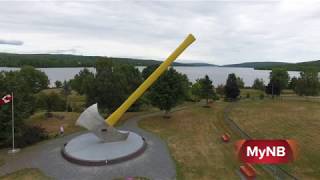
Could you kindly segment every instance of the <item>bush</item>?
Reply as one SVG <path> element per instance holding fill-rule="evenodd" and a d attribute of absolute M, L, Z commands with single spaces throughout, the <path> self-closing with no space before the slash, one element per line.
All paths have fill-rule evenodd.
<path fill-rule="evenodd" d="M 250 97 L 250 93 L 247 93 L 246 96 L 247 99 L 251 98 Z"/>
<path fill-rule="evenodd" d="M 42 109 L 48 111 L 46 112 L 59 111 L 64 111 L 66 108 L 66 103 L 65 99 L 58 94 L 59 93 L 52 92 L 48 94 L 43 93 L 39 93 L 37 97 L 37 105 L 39 109 Z"/>
<path fill-rule="evenodd" d="M 264 91 L 265 91 L 265 85 L 263 79 L 259 79 L 257 77 L 254 81 L 254 83 L 252 87 L 254 89 L 258 89 Z"/>
<path fill-rule="evenodd" d="M 16 143 L 19 148 L 25 147 L 36 143 L 49 138 L 48 134 L 45 130 L 45 129 L 39 126 L 27 126 L 24 130 L 21 136 L 18 136 L 16 139 Z"/>
<path fill-rule="evenodd" d="M 259 98 L 262 100 L 263 98 L 264 100 L 264 94 L 260 94 Z"/>

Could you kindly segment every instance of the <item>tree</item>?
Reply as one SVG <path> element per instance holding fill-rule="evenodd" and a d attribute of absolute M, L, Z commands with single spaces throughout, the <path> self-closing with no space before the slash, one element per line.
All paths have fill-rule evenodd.
<path fill-rule="evenodd" d="M 287 88 L 289 79 L 289 75 L 286 69 L 280 68 L 276 68 L 272 69 L 272 72 L 270 72 L 270 81 L 266 88 L 266 93 L 268 94 L 275 95 L 279 96 L 280 95 L 282 90 L 286 88 Z"/>
<path fill-rule="evenodd" d="M 98 102 L 100 109 L 106 110 L 110 112 L 113 111 L 120 106 L 137 87 L 142 83 L 142 79 L 141 74 L 138 69 L 133 66 L 124 64 L 114 63 L 112 61 L 104 60 L 99 60 L 96 65 L 96 69 L 97 71 L 96 75 L 86 91 L 87 99 L 87 105 Z M 137 106 L 140 104 L 136 103 L 132 106 Z"/>
<path fill-rule="evenodd" d="M 145 80 L 146 79 L 158 68 L 160 64 L 153 64 L 155 65 L 151 65 L 146 67 L 142 70 L 142 76 Z"/>
<path fill-rule="evenodd" d="M 31 73 L 27 73 L 24 69 L 23 73 L 20 71 L 0 72 L 0 96 L 1 98 L 6 95 L 12 92 L 14 93 L 15 117 L 15 134 L 17 138 L 23 135 L 26 126 L 23 120 L 28 118 L 35 110 L 35 100 L 33 92 L 39 90 L 35 88 L 30 86 L 29 81 L 38 82 L 39 78 L 38 73 L 34 73 L 34 69 L 29 68 L 28 71 L 31 69 Z M 0 146 L 7 146 L 11 145 L 11 108 L 0 107 Z M 42 87 L 41 86 L 36 87 Z"/>
<path fill-rule="evenodd" d="M 225 87 L 225 94 L 227 99 L 234 100 L 240 95 L 240 91 L 237 81 L 236 75 L 233 73 L 231 74 L 229 74 L 228 77 Z"/>
<path fill-rule="evenodd" d="M 37 93 L 44 89 L 48 88 L 49 82 L 47 75 L 43 72 L 35 69 L 34 67 L 30 66 L 23 66 L 18 74 L 19 77 L 23 82 L 25 86 L 25 88 L 32 89 L 30 90 L 34 93 Z"/>
<path fill-rule="evenodd" d="M 65 98 L 65 111 L 68 112 L 69 110 L 69 104 L 68 97 L 71 93 L 72 91 L 70 83 L 70 80 L 69 82 L 65 81 L 63 83 L 62 89 L 63 87 L 63 94 Z M 70 106 L 70 111 L 72 111 L 72 109 Z"/>
<path fill-rule="evenodd" d="M 319 94 L 320 88 L 320 83 L 319 79 L 318 72 L 312 69 L 308 69 L 301 72 L 300 71 L 300 76 L 297 80 L 296 85 L 294 91 L 299 95 L 316 96 Z"/>
<path fill-rule="evenodd" d="M 201 79 L 198 80 L 198 81 L 200 85 L 200 97 L 206 99 L 206 106 L 208 106 L 208 102 L 209 98 L 213 98 L 214 94 L 215 96 L 214 89 L 214 85 L 213 87 L 212 82 L 209 78 L 208 75 L 205 75 L 205 77 Z"/>
<path fill-rule="evenodd" d="M 256 89 L 264 91 L 265 89 L 265 85 L 263 79 L 259 79 L 257 77 L 254 81 L 253 85 L 252 86 L 253 89 Z"/>
<path fill-rule="evenodd" d="M 55 80 L 55 87 L 57 88 L 61 88 L 62 86 L 62 82 L 57 80 L 56 82 Z"/>
<path fill-rule="evenodd" d="M 244 82 L 242 78 L 238 77 L 237 78 L 237 84 L 239 88 L 244 88 Z"/>
<path fill-rule="evenodd" d="M 78 92 L 80 94 L 86 94 L 88 90 L 92 87 L 90 87 L 95 78 L 94 74 L 86 68 L 85 68 L 79 72 L 70 82 L 71 88 Z"/>
<path fill-rule="evenodd" d="M 192 99 L 196 101 L 200 101 L 201 99 L 201 85 L 198 79 L 193 85 L 192 83 L 191 89 L 191 93 L 193 98 Z"/>
<path fill-rule="evenodd" d="M 273 96 L 272 97 L 275 95 L 279 96 L 281 92 L 280 84 L 278 83 L 269 83 L 266 87 L 265 91 L 267 95 L 268 94 Z"/>
<path fill-rule="evenodd" d="M 178 104 L 182 102 L 186 97 L 186 93 L 187 93 L 189 86 L 188 88 L 189 82 L 187 76 L 182 74 L 178 72 L 175 69 L 171 68 L 169 70 L 162 75 L 160 77 L 151 87 L 149 91 L 148 98 L 149 98 L 152 105 L 159 108 L 160 110 L 164 110 L 165 112 L 165 117 L 169 117 L 168 114 L 170 110 Z"/>
<path fill-rule="evenodd" d="M 37 100 L 37 104 L 39 108 L 47 111 L 47 116 L 50 117 L 52 111 L 62 111 L 64 110 L 66 105 L 66 101 L 58 94 L 54 92 L 52 92 L 48 94 L 44 93 L 39 93 L 38 96 Z"/>
<path fill-rule="evenodd" d="M 298 79 L 295 77 L 293 77 L 289 83 L 288 88 L 294 90 L 295 90 Z"/>

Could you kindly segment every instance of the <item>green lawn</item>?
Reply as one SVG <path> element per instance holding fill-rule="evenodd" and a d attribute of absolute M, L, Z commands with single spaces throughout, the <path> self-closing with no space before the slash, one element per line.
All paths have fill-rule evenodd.
<path fill-rule="evenodd" d="M 278 100 L 248 101 L 240 102 L 239 106 L 232 111 L 231 116 L 248 134 L 255 138 L 269 138 L 292 139 L 296 139 L 300 147 L 300 151 L 297 162 L 283 167 L 301 179 L 320 179 L 320 117 L 320 103 L 297 100 L 277 99 Z"/>
<path fill-rule="evenodd" d="M 172 156 L 176 163 L 177 169 L 177 179 L 200 179 L 204 180 L 221 179 L 239 179 L 236 171 L 239 167 L 240 164 L 234 155 L 234 148 L 233 144 L 239 137 L 232 133 L 225 124 L 223 117 L 223 111 L 227 103 L 223 102 L 216 102 L 211 105 L 211 108 L 205 108 L 198 106 L 194 106 L 190 108 L 172 113 L 172 117 L 169 119 L 163 119 L 162 116 L 151 117 L 140 121 L 139 126 L 154 133 L 159 135 L 162 139 L 166 141 L 169 147 Z M 220 136 L 227 131 L 232 137 L 232 141 L 228 143 L 221 143 Z M 259 179 L 269 179 L 270 177 L 258 167 Z"/>
<path fill-rule="evenodd" d="M 26 168 L 28 169 L 23 169 L 0 177 L 1 180 L 48 180 L 52 179 L 42 173 L 40 170 L 32 168 Z"/>
<path fill-rule="evenodd" d="M 266 95 L 265 94 L 263 91 L 255 89 L 241 89 L 240 91 L 240 95 L 242 98 L 246 98 L 248 93 L 250 97 L 251 98 L 259 98 L 261 94 L 262 94 Z"/>

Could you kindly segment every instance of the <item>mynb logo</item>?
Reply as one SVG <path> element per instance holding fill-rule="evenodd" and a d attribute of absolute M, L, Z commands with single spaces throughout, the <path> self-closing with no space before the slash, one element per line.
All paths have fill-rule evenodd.
<path fill-rule="evenodd" d="M 249 146 L 247 146 L 247 151 L 246 156 L 250 157 L 258 157 L 260 159 L 264 159 L 262 158 L 272 156 L 276 157 L 276 156 L 280 157 L 284 157 L 286 155 L 285 151 L 285 147 L 283 146 L 272 146 L 274 147 L 267 146 L 266 148 L 262 149 L 261 150 L 258 146 L 254 146 L 253 148 Z"/>
<path fill-rule="evenodd" d="M 256 164 L 281 164 L 288 163 L 292 161 L 296 158 L 297 154 L 297 150 L 295 141 L 291 140 L 241 140 L 236 143 L 236 151 L 240 161 L 247 163 Z"/>

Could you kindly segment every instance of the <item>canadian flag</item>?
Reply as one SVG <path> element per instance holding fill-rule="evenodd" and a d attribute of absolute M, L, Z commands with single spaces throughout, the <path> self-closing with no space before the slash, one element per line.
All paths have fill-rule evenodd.
<path fill-rule="evenodd" d="M 7 95 L 5 96 L 1 99 L 0 100 L 0 106 L 11 102 L 13 97 L 11 95 Z"/>

